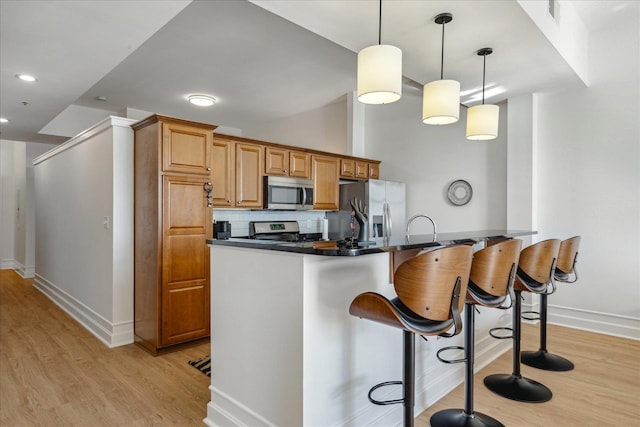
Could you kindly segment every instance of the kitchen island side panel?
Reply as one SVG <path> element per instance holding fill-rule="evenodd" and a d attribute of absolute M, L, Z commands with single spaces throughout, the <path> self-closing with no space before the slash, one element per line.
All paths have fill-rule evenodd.
<path fill-rule="evenodd" d="M 303 316 L 303 255 L 280 252 L 268 252 L 254 249 L 211 246 L 211 353 L 212 357 L 211 400 L 207 408 L 206 424 L 222 426 L 235 425 L 266 426 L 302 426 Z"/>

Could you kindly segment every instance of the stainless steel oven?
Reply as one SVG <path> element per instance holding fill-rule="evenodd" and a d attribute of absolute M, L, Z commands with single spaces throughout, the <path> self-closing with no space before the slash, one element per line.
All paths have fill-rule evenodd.
<path fill-rule="evenodd" d="M 285 177 L 265 176 L 263 189 L 264 193 L 264 208 L 272 210 L 309 210 L 313 209 L 313 182 L 310 180 L 295 178 Z"/>

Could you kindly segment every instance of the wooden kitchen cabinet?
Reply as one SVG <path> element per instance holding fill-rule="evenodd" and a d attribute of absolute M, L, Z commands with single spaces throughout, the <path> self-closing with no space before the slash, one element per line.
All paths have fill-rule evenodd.
<path fill-rule="evenodd" d="M 368 174 L 368 178 L 371 179 L 378 179 L 380 178 L 379 169 L 379 163 L 369 163 L 368 166 L 369 171 Z"/>
<path fill-rule="evenodd" d="M 346 159 L 342 158 L 344 159 L 340 159 L 340 176 L 346 178 L 354 178 L 356 173 L 355 160 L 351 159 Z"/>
<path fill-rule="evenodd" d="M 310 155 L 307 153 L 273 147 L 265 147 L 265 175 L 289 176 L 310 179 L 311 175 Z"/>
<path fill-rule="evenodd" d="M 263 208 L 262 182 L 263 146 L 244 143 L 236 143 L 235 175 L 236 191 L 236 207 L 243 208 Z"/>
<path fill-rule="evenodd" d="M 215 135 L 213 142 L 213 162 L 212 181 L 213 185 L 212 200 L 214 207 L 231 208 L 263 208 L 262 198 L 263 154 L 264 147 L 260 145 L 236 141 L 223 135 Z"/>
<path fill-rule="evenodd" d="M 356 179 L 368 179 L 369 177 L 369 165 L 367 162 L 361 161 L 355 161 L 355 172 L 354 174 Z"/>
<path fill-rule="evenodd" d="M 339 207 L 339 187 L 340 165 L 340 159 L 335 157 L 312 155 L 312 178 L 314 186 L 314 209 L 319 210 L 337 210 Z"/>
<path fill-rule="evenodd" d="M 134 332 L 135 342 L 156 355 L 208 339 L 210 329 L 209 300 L 210 289 L 208 240 L 212 235 L 212 209 L 207 203 L 207 194 L 203 185 L 211 181 L 211 156 L 214 126 L 154 115 L 132 126 L 135 134 L 134 151 Z"/>

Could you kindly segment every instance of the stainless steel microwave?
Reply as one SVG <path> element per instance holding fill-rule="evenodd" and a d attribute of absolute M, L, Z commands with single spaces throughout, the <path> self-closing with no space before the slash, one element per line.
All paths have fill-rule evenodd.
<path fill-rule="evenodd" d="M 309 210 L 313 209 L 313 183 L 311 180 L 287 177 L 265 176 L 264 181 L 263 192 L 264 208 L 272 210 Z"/>

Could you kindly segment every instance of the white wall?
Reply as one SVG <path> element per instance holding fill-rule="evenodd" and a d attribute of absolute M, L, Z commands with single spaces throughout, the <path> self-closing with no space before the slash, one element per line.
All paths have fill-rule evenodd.
<path fill-rule="evenodd" d="M 32 159 L 56 146 L 51 144 L 30 143 L 2 140 L 0 144 L 0 168 L 2 177 L 0 185 L 0 268 L 7 269 L 15 269 L 18 274 L 25 278 L 33 277 L 35 265 L 34 208 L 34 191 Z"/>
<path fill-rule="evenodd" d="M 537 182 L 537 215 L 539 238 L 582 236 L 578 267 L 580 278 L 576 285 L 560 285 L 558 292 L 549 299 L 553 322 L 640 338 L 640 40 L 639 17 L 637 12 L 590 35 L 589 52 L 590 88 L 538 95 L 536 140 L 538 155 Z"/>
<path fill-rule="evenodd" d="M 345 95 L 334 102 L 325 106 L 276 121 L 268 123 L 260 127 L 242 129 L 242 136 L 271 142 L 340 154 L 351 155 L 347 151 L 347 107 Z M 217 131 L 224 133 L 222 129 Z"/>
<path fill-rule="evenodd" d="M 381 178 L 407 183 L 407 217 L 417 214 L 426 214 L 435 220 L 438 230 L 447 232 L 496 228 L 504 228 L 506 224 L 506 172 L 507 108 L 503 103 L 500 107 L 500 123 L 498 139 L 491 141 L 470 141 L 466 139 L 466 108 L 461 108 L 460 120 L 456 124 L 444 126 L 432 126 L 423 124 L 421 120 L 422 104 L 421 92 L 405 90 L 400 101 L 382 106 L 365 106 L 365 157 L 381 160 Z M 458 179 L 464 179 L 472 185 L 473 197 L 467 205 L 455 206 L 447 201 L 446 192 L 450 183 Z M 425 222 L 415 222 L 415 233 L 431 233 L 431 226 Z"/>
<path fill-rule="evenodd" d="M 16 196 L 15 183 L 18 179 L 16 177 L 21 168 L 15 166 L 14 159 L 15 153 L 24 152 L 24 143 L 4 140 L 0 140 L 0 269 L 11 269 L 14 267 L 15 255 L 15 246 Z"/>
<path fill-rule="evenodd" d="M 115 346 L 133 342 L 133 130 L 129 127 L 135 120 L 111 117 L 34 160 L 36 199 L 35 221 L 36 225 L 36 269 L 35 286 L 68 312 L 108 346 Z"/>

